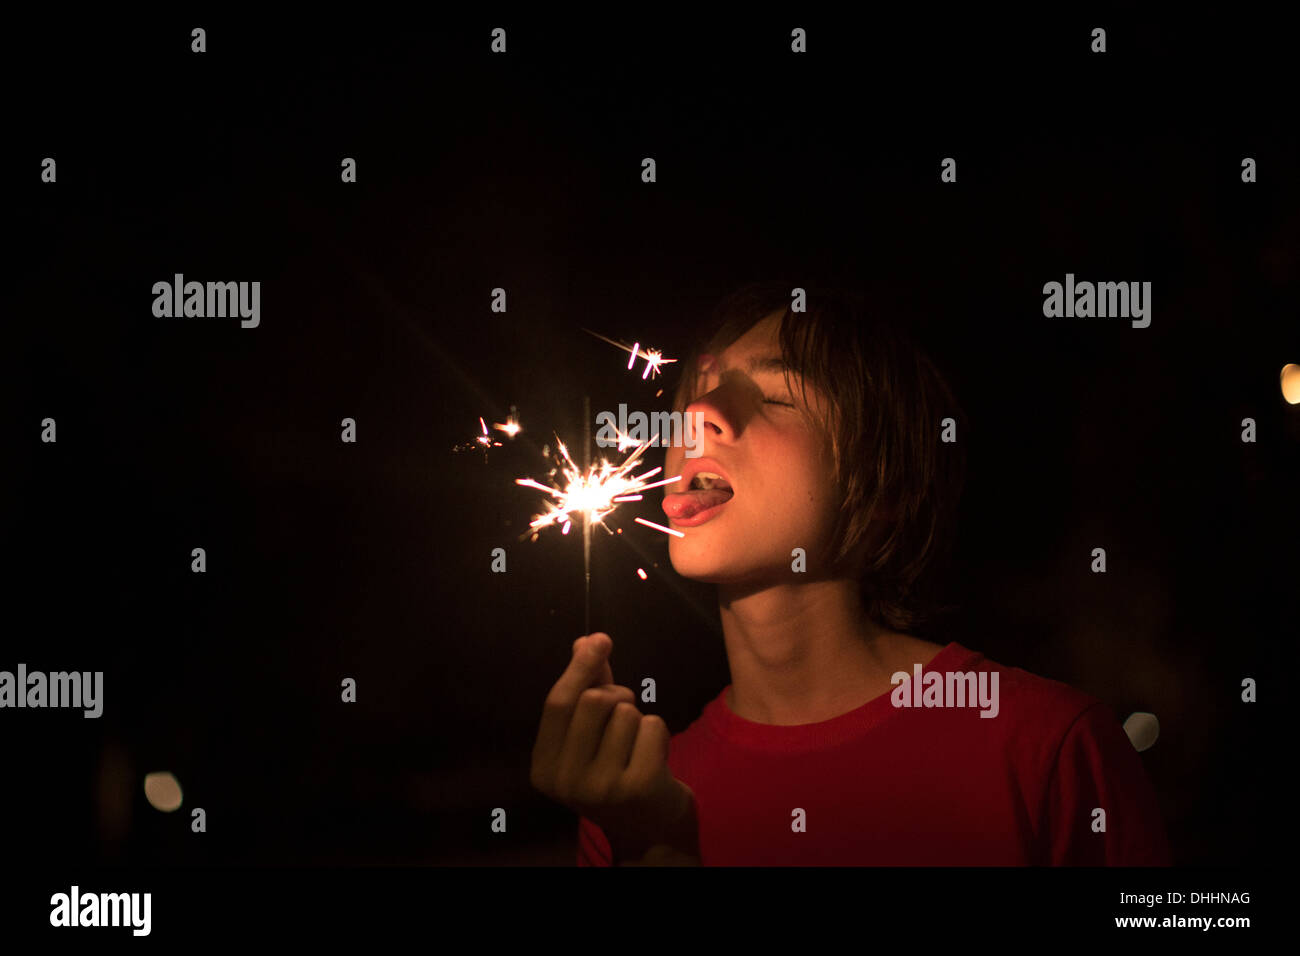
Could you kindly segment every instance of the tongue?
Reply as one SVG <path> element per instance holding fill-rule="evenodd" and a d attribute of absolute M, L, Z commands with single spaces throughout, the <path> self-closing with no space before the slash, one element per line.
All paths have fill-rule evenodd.
<path fill-rule="evenodd" d="M 724 488 L 715 488 L 706 490 L 697 490 L 674 494 L 666 494 L 663 503 L 663 511 L 669 518 L 687 519 L 704 510 L 714 507 L 727 501 L 733 496 L 733 490 Z"/>

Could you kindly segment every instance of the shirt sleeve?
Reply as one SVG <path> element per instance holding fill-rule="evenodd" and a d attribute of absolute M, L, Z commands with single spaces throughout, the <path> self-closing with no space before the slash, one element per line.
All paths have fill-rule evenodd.
<path fill-rule="evenodd" d="M 1062 741 L 1048 786 L 1044 836 L 1049 864 L 1060 866 L 1170 866 L 1171 855 L 1156 795 L 1142 765 L 1141 758 L 1117 720 L 1100 701 L 1085 709 L 1073 722 Z M 1099 831 L 1101 815 L 1096 810 L 1104 810 L 1105 831 Z"/>
<path fill-rule="evenodd" d="M 580 817 L 578 832 L 577 866 L 612 866 L 612 850 L 602 830 L 595 824 L 584 817 Z"/>

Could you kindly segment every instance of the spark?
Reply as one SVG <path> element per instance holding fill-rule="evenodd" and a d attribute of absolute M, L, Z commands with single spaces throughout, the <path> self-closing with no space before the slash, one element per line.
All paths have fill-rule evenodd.
<path fill-rule="evenodd" d="M 482 448 L 485 462 L 487 461 L 488 451 L 494 447 L 502 447 L 501 443 L 493 440 L 484 419 L 480 417 L 481 434 L 476 436 L 470 441 L 454 446 L 453 451 L 458 452 Z"/>
<path fill-rule="evenodd" d="M 517 478 L 517 484 L 542 491 L 554 500 L 545 502 L 547 510 L 533 519 L 525 536 L 535 537 L 543 528 L 559 525 L 565 535 L 575 519 L 581 517 L 589 524 L 599 525 L 612 534 L 602 520 L 624 502 L 642 500 L 642 492 L 678 481 L 680 476 L 653 481 L 649 480 L 661 472 L 662 467 L 655 467 L 640 474 L 632 474 L 645 450 L 651 446 L 651 441 L 642 442 L 624 461 L 617 465 L 605 459 L 591 465 L 585 472 L 577 466 L 564 443 L 557 437 L 557 468 L 550 473 L 553 479 L 556 469 L 562 472 L 563 484 L 546 485 L 531 478 Z"/>
<path fill-rule="evenodd" d="M 453 447 L 453 451 L 457 452 L 482 449 L 486 463 L 489 450 L 495 447 L 502 447 L 502 443 L 494 440 L 484 419 L 480 415 L 479 420 L 481 432 L 471 440 Z M 513 405 L 510 414 L 506 423 L 494 423 L 492 428 L 505 433 L 508 437 L 513 438 L 522 430 Z"/>
<path fill-rule="evenodd" d="M 658 377 L 663 365 L 675 363 L 676 359 L 665 358 L 661 350 L 649 348 L 642 349 L 638 341 L 631 346 L 584 328 L 589 334 L 630 353 L 627 369 L 631 370 L 639 357 L 645 359 L 646 365 L 641 377 L 644 379 Z"/>
<path fill-rule="evenodd" d="M 661 525 L 656 524 L 640 517 L 636 517 L 634 520 L 639 523 L 666 533 L 680 537 L 685 537 L 684 533 Z"/>
<path fill-rule="evenodd" d="M 643 580 L 647 580 L 647 575 L 643 568 L 638 568 L 636 572 L 639 577 Z"/>
<path fill-rule="evenodd" d="M 494 423 L 493 428 L 506 434 L 508 437 L 513 438 L 522 430 L 516 412 L 515 407 L 511 405 L 511 411 L 506 423 Z"/>
<path fill-rule="evenodd" d="M 501 443 L 492 441 L 491 437 L 484 419 L 480 416 L 479 420 L 482 432 L 481 436 L 477 436 L 475 441 L 484 447 L 501 447 Z"/>

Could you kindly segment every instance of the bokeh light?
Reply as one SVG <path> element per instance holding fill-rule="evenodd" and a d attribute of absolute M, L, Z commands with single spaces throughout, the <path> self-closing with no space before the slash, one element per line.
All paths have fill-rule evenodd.
<path fill-rule="evenodd" d="M 144 788 L 147 799 L 154 808 L 163 812 L 172 812 L 178 809 L 182 803 L 182 793 L 180 785 L 174 775 L 169 772 L 154 772 L 146 775 L 144 782 Z"/>

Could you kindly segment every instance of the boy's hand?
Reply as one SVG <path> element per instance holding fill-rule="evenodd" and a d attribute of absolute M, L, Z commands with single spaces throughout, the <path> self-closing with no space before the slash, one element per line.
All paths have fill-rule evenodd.
<path fill-rule="evenodd" d="M 600 632 L 575 640 L 571 662 L 547 696 L 532 757 L 530 780 L 536 789 L 599 825 L 610 841 L 616 861 L 639 860 L 653 847 L 667 846 L 690 857 L 698 857 L 693 795 L 687 786 L 673 777 L 667 766 L 670 735 L 666 723 L 656 715 L 642 715 L 634 705 L 635 695 L 631 688 L 615 685 L 608 660 L 613 640 Z"/>

